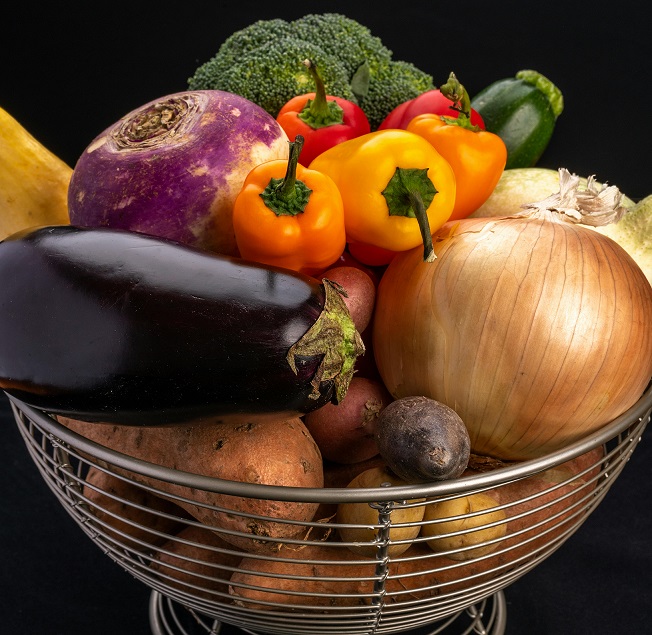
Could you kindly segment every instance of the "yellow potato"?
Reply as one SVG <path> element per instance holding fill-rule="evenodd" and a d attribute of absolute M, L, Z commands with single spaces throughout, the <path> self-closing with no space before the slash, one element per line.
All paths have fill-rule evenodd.
<path fill-rule="evenodd" d="M 504 509 L 496 509 L 500 502 L 486 492 L 473 494 L 430 504 L 425 508 L 424 523 L 420 534 L 425 537 L 433 537 L 427 543 L 436 553 L 451 552 L 446 554 L 449 558 L 460 561 L 478 557 L 490 553 L 498 546 L 499 542 L 484 545 L 471 549 L 467 548 L 489 541 L 503 538 L 507 532 L 506 514 Z M 471 515 L 486 510 L 485 514 Z M 432 522 L 442 520 L 444 522 Z"/>
<path fill-rule="evenodd" d="M 371 526 L 380 524 L 379 510 L 375 505 L 365 502 L 339 503 L 335 522 L 345 524 L 357 524 L 355 527 L 338 527 L 339 536 L 343 542 L 362 543 L 348 546 L 355 554 L 371 557 L 375 556 L 378 546 L 377 538 L 380 528 Z M 390 513 L 389 545 L 388 552 L 391 556 L 399 555 L 407 550 L 418 535 L 424 515 L 424 505 L 419 504 L 423 499 L 407 501 L 399 501 Z M 388 483 L 388 500 L 393 500 L 390 488 L 408 484 L 382 467 L 374 467 L 364 471 L 358 475 L 348 484 L 348 488 L 376 488 Z"/>

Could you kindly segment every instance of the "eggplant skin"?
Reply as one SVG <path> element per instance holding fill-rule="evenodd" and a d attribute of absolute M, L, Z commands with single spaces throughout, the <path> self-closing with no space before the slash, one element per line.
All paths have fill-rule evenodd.
<path fill-rule="evenodd" d="M 189 247 L 173 241 L 123 230 L 62 225 L 35 228 L 14 234 L 0 244 L 0 389 L 35 408 L 80 419 L 130 425 L 159 425 L 230 414 L 307 413 L 333 400 L 333 381 L 321 381 L 317 398 L 311 383 L 320 364 L 320 355 L 296 358 L 296 375 L 286 359 L 289 349 L 309 330 L 324 309 L 325 293 L 321 281 L 293 272 Z"/>

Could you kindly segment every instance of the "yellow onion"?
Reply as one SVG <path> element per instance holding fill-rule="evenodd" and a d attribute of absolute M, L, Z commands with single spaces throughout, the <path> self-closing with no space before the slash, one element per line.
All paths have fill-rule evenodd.
<path fill-rule="evenodd" d="M 556 450 L 587 435 L 614 419 L 637 401 L 652 377 L 652 288 L 639 267 L 623 248 L 606 236 L 577 224 L 612 222 L 623 213 L 617 188 L 604 189 L 593 196 L 577 191 L 578 178 L 561 169 L 559 193 L 515 215 L 501 218 L 476 218 L 446 223 L 434 236 L 436 259 L 433 263 L 424 262 L 419 248 L 396 256 L 385 271 L 378 290 L 373 332 L 373 350 L 381 377 L 394 398 L 423 394 L 453 408 L 468 426 L 473 452 L 506 460 L 531 459 Z"/>

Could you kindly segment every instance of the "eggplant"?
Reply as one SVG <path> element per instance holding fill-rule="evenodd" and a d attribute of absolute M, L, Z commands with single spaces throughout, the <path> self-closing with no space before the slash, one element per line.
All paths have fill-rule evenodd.
<path fill-rule="evenodd" d="M 0 242 L 0 389 L 34 408 L 87 421 L 134 425 L 159 425 L 233 415 L 262 416 L 283 414 L 300 415 L 345 397 L 356 359 L 365 349 L 337 286 L 298 273 L 209 252 L 167 239 L 120 229 L 65 225 L 40 227 L 16 233 Z"/>

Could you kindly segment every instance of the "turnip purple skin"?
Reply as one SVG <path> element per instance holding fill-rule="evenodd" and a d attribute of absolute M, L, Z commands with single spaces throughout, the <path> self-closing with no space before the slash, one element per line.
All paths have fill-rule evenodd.
<path fill-rule="evenodd" d="M 470 457 L 470 440 L 467 428 L 455 411 L 435 400 L 421 396 L 415 396 L 397 399 L 384 408 L 376 420 L 375 435 L 380 454 L 392 471 L 400 478 L 411 483 L 446 480 L 456 478 L 462 474 L 466 468 Z"/>
<path fill-rule="evenodd" d="M 90 227 L 101 226 L 140 232 L 174 240 L 190 246 L 232 256 L 239 256 L 232 224 L 232 206 L 246 176 L 253 167 L 268 160 L 287 159 L 289 150 L 287 135 L 270 114 L 252 102 L 237 95 L 217 90 L 198 90 L 171 94 L 143 105 L 124 116 L 94 139 L 77 160 L 69 186 L 68 203 L 71 224 Z"/>

